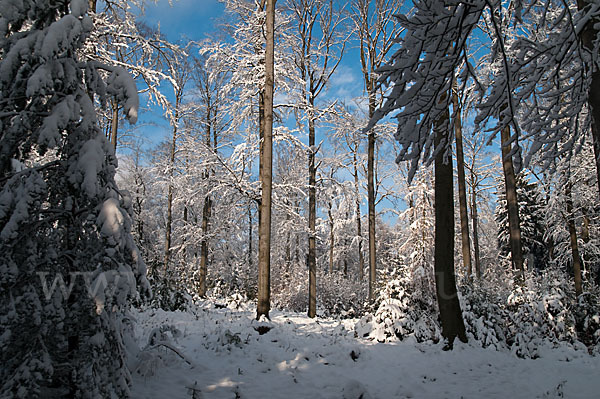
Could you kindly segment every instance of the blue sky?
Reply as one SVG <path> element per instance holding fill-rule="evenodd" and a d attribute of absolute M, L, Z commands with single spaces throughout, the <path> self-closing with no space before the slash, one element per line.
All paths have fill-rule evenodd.
<path fill-rule="evenodd" d="M 173 0 L 171 6 L 168 0 L 160 0 L 155 3 L 150 1 L 146 3 L 145 14 L 141 19 L 152 26 L 159 26 L 162 33 L 166 35 L 167 39 L 173 42 L 189 40 L 200 41 L 215 31 L 220 18 L 224 16 L 224 5 L 217 0 Z M 329 82 L 327 93 L 322 94 L 327 97 L 345 101 L 350 104 L 352 99 L 362 95 L 364 88 L 360 71 L 360 62 L 358 56 L 357 46 L 347 45 L 343 59 L 336 72 Z M 160 141 L 170 134 L 171 129 L 167 121 L 156 117 L 163 112 L 155 106 L 151 112 L 142 115 L 138 129 L 142 131 L 144 138 L 152 143 Z M 172 95 L 170 88 L 164 93 L 168 96 Z"/>
<path fill-rule="evenodd" d="M 172 7 L 167 0 L 160 0 L 155 4 L 149 1 L 146 6 L 146 13 L 143 19 L 152 25 L 156 25 L 160 24 L 161 31 L 167 35 L 168 39 L 176 41 L 185 36 L 192 40 L 201 40 L 206 34 L 214 29 L 214 20 L 222 15 L 224 7 L 221 3 L 216 0 L 174 0 Z"/>
<path fill-rule="evenodd" d="M 156 2 L 148 1 L 145 6 L 145 14 L 139 18 L 151 26 L 159 26 L 161 31 L 169 41 L 176 42 L 188 40 L 199 41 L 206 37 L 207 33 L 214 31 L 216 19 L 223 15 L 224 5 L 216 0 L 172 0 L 171 4 L 166 0 L 160 0 Z M 149 144 L 157 143 L 167 138 L 171 131 L 169 124 L 162 116 L 164 111 L 155 105 L 149 112 L 142 112 L 139 123 L 134 128 L 143 138 Z M 173 96 L 170 86 L 166 85 L 164 93 L 169 98 Z M 145 98 L 141 98 L 142 105 L 144 105 Z"/>

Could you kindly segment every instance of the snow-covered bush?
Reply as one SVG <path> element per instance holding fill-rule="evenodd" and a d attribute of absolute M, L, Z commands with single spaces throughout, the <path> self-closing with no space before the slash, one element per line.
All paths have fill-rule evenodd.
<path fill-rule="evenodd" d="M 178 310 L 184 310 L 188 309 L 192 301 L 192 297 L 178 279 L 177 279 L 170 273 L 165 276 L 161 276 L 157 277 L 152 275 L 149 276 L 149 280 L 153 291 L 153 296 L 150 302 L 151 306 L 171 311 Z"/>
<path fill-rule="evenodd" d="M 590 352 L 597 352 L 600 335 L 599 329 L 598 290 L 595 286 L 589 286 L 590 290 L 582 295 L 577 303 L 574 293 L 572 278 L 557 268 L 550 268 L 542 272 L 530 275 L 522 284 L 515 285 L 513 281 L 507 278 L 507 274 L 495 276 L 487 274 L 483 280 L 472 282 L 464 282 L 461 286 L 461 302 L 466 329 L 470 339 L 485 347 L 491 346 L 497 349 L 508 349 L 518 357 L 535 358 L 540 356 L 540 349 L 545 346 L 553 347 L 561 345 L 565 345 L 582 350 L 584 344 Z"/>
<path fill-rule="evenodd" d="M 492 347 L 499 349 L 505 347 L 505 336 L 504 321 L 506 317 L 506 311 L 502 306 L 502 302 L 496 289 L 483 280 L 482 284 L 466 281 L 460 287 L 460 299 L 466 331 L 469 341 L 475 340 L 483 347 Z"/>
<path fill-rule="evenodd" d="M 283 275 L 284 279 L 273 281 L 271 292 L 272 303 L 275 308 L 288 310 L 296 312 L 305 312 L 308 308 L 308 274 L 304 273 L 305 277 L 301 274 L 297 275 L 298 278 L 292 280 L 289 276 Z"/>
<path fill-rule="evenodd" d="M 318 274 L 317 285 L 317 306 L 320 314 L 327 316 L 331 316 L 343 318 L 352 318 L 363 314 L 365 309 L 365 299 L 367 296 L 367 288 L 366 281 L 358 281 L 343 276 L 343 274 L 334 272 L 333 274 Z"/>
<path fill-rule="evenodd" d="M 578 299 L 578 303 L 575 311 L 576 327 L 578 335 L 578 339 L 589 348 L 589 352 L 600 356 L 600 288 L 596 285 L 592 285 L 587 292 L 584 292 Z"/>
<path fill-rule="evenodd" d="M 506 300 L 506 307 L 508 319 L 506 321 L 506 341 L 512 352 L 521 357 L 530 357 L 534 358 L 539 356 L 539 347 L 545 344 L 556 345 L 560 343 L 573 344 L 577 339 L 573 314 L 574 295 L 569 289 L 571 285 L 566 281 L 563 273 L 555 270 L 548 270 L 543 273 L 531 276 L 522 286 L 517 285 L 510 293 Z"/>
<path fill-rule="evenodd" d="M 366 337 L 381 342 L 388 342 L 402 340 L 412 335 L 417 342 L 438 342 L 441 338 L 441 332 L 437 318 L 437 303 L 435 299 L 435 292 L 433 286 L 433 272 L 427 273 L 424 268 L 420 267 L 411 272 L 406 268 L 402 268 L 398 274 L 394 273 L 381 291 L 378 298 L 375 313 L 367 315 L 360 319 L 355 328 L 357 336 Z"/>

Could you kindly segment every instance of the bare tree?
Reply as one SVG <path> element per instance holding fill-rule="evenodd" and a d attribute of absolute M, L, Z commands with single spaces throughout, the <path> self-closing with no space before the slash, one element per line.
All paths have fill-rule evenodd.
<path fill-rule="evenodd" d="M 353 11 L 352 17 L 360 44 L 361 69 L 368 98 L 369 118 L 373 117 L 376 109 L 382 98 L 381 94 L 378 90 L 376 70 L 382 66 L 393 44 L 401 29 L 400 25 L 396 24 L 395 15 L 399 13 L 403 4 L 403 0 L 355 0 L 352 5 Z M 371 302 L 375 299 L 376 267 L 377 262 L 376 253 L 375 164 L 375 155 L 376 137 L 374 129 L 369 129 L 367 133 L 368 140 L 367 151 L 367 183 L 368 217 L 369 257 L 369 301 Z"/>
<path fill-rule="evenodd" d="M 173 204 L 174 187 L 171 181 L 175 173 L 177 146 L 177 141 L 180 135 L 179 126 L 182 119 L 185 113 L 185 104 L 183 103 L 184 89 L 191 76 L 191 67 L 182 56 L 175 56 L 169 63 L 169 75 L 173 80 L 173 93 L 175 98 L 173 104 L 167 108 L 167 116 L 171 125 L 172 132 L 169 147 L 169 156 L 167 170 L 168 179 L 167 196 L 167 209 L 165 231 L 164 263 L 165 271 L 168 271 L 171 252 L 172 240 Z"/>
<path fill-rule="evenodd" d="M 101 2 L 101 9 L 97 10 L 97 2 L 93 0 L 88 1 L 95 25 L 90 41 L 85 48 L 84 53 L 87 58 L 101 61 L 110 65 L 117 65 L 128 70 L 140 84 L 142 93 L 147 93 L 150 101 L 159 105 L 165 110 L 168 105 L 167 98 L 160 92 L 159 87 L 162 81 L 170 81 L 171 77 L 165 72 L 167 59 L 171 57 L 173 52 L 179 51 L 179 47 L 166 40 L 157 29 L 152 28 L 139 21 L 136 11 L 144 9 L 144 0 L 135 0 L 119 1 L 109 0 Z M 105 110 L 101 110 L 100 119 L 105 125 L 106 135 L 112 144 L 115 151 L 123 133 L 119 133 L 119 122 L 123 116 L 118 102 L 113 95 L 108 102 L 109 107 Z"/>
<path fill-rule="evenodd" d="M 353 187 L 354 217 L 356 229 L 355 237 L 352 241 L 356 243 L 358 263 L 357 271 L 359 280 L 363 280 L 364 276 L 363 236 L 362 231 L 361 200 L 362 196 L 361 191 L 359 164 L 363 164 L 363 158 L 361 155 L 360 141 L 361 135 L 361 127 L 364 123 L 353 111 L 349 106 L 343 106 L 332 114 L 334 134 L 333 137 L 346 145 L 342 151 L 348 155 L 348 159 L 344 162 L 352 178 Z"/>
<path fill-rule="evenodd" d="M 295 52 L 295 63 L 305 84 L 302 88 L 302 104 L 307 117 L 308 131 L 308 191 L 309 195 L 308 218 L 309 231 L 307 260 L 309 273 L 309 302 L 308 313 L 309 317 L 316 317 L 316 175 L 318 166 L 315 159 L 318 150 L 315 139 L 316 135 L 315 129 L 319 119 L 319 112 L 316 102 L 340 62 L 345 46 L 345 40 L 340 35 L 340 29 L 344 19 L 342 13 L 334 5 L 334 0 L 290 0 L 289 5 L 294 15 L 298 27 L 297 38 L 298 43 Z"/>
<path fill-rule="evenodd" d="M 566 206 L 567 215 L 566 215 L 568 227 L 570 244 L 572 256 L 575 291 L 576 296 L 578 297 L 583 293 L 582 284 L 581 259 L 579 251 L 577 232 L 575 224 L 575 215 L 573 211 L 572 186 L 570 172 L 567 176 L 567 181 L 565 186 Z"/>
<path fill-rule="evenodd" d="M 470 205 L 473 234 L 473 247 L 475 274 L 480 279 L 482 271 L 480 251 L 479 216 L 479 201 L 484 191 L 494 186 L 488 182 L 492 175 L 491 167 L 493 165 L 485 160 L 490 155 L 486 150 L 486 140 L 482 131 L 477 134 L 474 132 L 470 135 L 465 135 L 464 140 L 467 160 L 464 165 L 468 172 L 466 182 L 469 187 L 471 195 Z"/>
<path fill-rule="evenodd" d="M 208 63 L 206 57 L 195 61 L 194 76 L 195 89 L 199 95 L 199 101 L 198 105 L 200 114 L 199 124 L 203 130 L 203 140 L 206 151 L 214 156 L 218 154 L 218 143 L 220 134 L 226 129 L 228 122 L 222 111 L 224 107 L 225 99 L 223 87 L 227 79 L 228 73 L 215 63 Z M 202 237 L 200 246 L 199 275 L 199 295 L 203 297 L 206 293 L 206 282 L 209 254 L 209 226 L 213 203 L 210 195 L 211 189 L 211 176 L 215 171 L 207 167 L 202 173 L 202 178 L 208 185 L 203 202 L 201 224 Z"/>

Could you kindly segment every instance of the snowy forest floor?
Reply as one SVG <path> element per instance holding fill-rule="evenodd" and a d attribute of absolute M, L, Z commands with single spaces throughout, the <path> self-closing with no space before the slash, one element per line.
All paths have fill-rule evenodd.
<path fill-rule="evenodd" d="M 356 320 L 310 319 L 302 314 L 271 311 L 270 331 L 260 336 L 256 328 L 262 325 L 254 320 L 255 310 L 248 306 L 240 310 L 218 309 L 207 303 L 192 312 L 168 312 L 152 309 L 137 312 L 133 315 L 138 321 L 135 333 L 141 347 L 146 345 L 151 335 L 155 336 L 154 349 L 147 349 L 140 353 L 136 361 L 138 369 L 133 375 L 132 398 L 238 398 L 242 399 L 265 398 L 328 398 L 332 399 L 448 398 L 595 398 L 600 391 L 600 357 L 591 357 L 584 352 L 566 348 L 545 349 L 539 359 L 519 359 L 511 353 L 479 348 L 476 344 L 456 344 L 453 351 L 442 351 L 443 344 L 422 344 L 407 340 L 397 343 L 377 343 L 355 337 L 354 328 Z M 179 352 L 160 345 L 156 342 L 162 342 Z M 174 327 L 168 333 L 166 325 Z M 157 334 L 162 325 L 163 334 Z"/>

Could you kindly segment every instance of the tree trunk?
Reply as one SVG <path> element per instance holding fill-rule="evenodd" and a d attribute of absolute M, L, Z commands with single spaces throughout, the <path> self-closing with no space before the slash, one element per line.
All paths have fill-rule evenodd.
<path fill-rule="evenodd" d="M 600 196 L 600 70 L 594 69 L 588 95 L 588 103 L 590 108 L 590 112 L 592 120 L 592 129 L 593 145 L 596 164 L 597 180 Z M 580 35 L 583 46 L 587 51 L 593 54 L 594 50 L 594 42 L 597 36 L 598 32 L 594 27 L 598 22 L 598 16 L 588 21 L 581 31 Z M 590 0 L 577 0 L 577 6 L 580 11 L 587 7 L 591 7 L 592 3 Z"/>
<path fill-rule="evenodd" d="M 288 229 L 288 231 L 286 235 L 287 236 L 286 240 L 285 261 L 285 266 L 286 274 L 290 272 L 292 260 L 292 248 L 291 250 L 292 242 L 291 233 Z M 290 214 L 286 215 L 286 222 L 289 223 L 289 215 Z"/>
<path fill-rule="evenodd" d="M 453 110 L 455 114 L 454 128 L 456 144 L 457 171 L 459 207 L 461 230 L 462 257 L 466 274 L 470 279 L 472 275 L 472 265 L 470 247 L 470 239 L 468 219 L 467 199 L 466 192 L 464 161 L 462 130 L 462 126 L 457 89 L 456 81 L 454 81 L 452 95 Z"/>
<path fill-rule="evenodd" d="M 522 249 L 520 224 L 518 210 L 518 203 L 516 187 L 516 178 L 513 165 L 512 157 L 510 154 L 512 146 L 510 142 L 510 127 L 508 125 L 502 129 L 501 134 L 502 161 L 505 183 L 505 190 L 507 205 L 509 228 L 509 238 L 511 250 L 511 255 L 513 267 L 517 274 L 517 279 L 522 281 L 524 277 L 524 269 Z"/>
<path fill-rule="evenodd" d="M 375 231 L 376 227 L 375 196 L 375 176 L 374 172 L 375 166 L 375 152 L 376 138 L 374 129 L 371 129 L 368 133 L 367 188 L 368 194 L 368 223 L 369 245 L 369 290 L 368 297 L 369 303 L 373 303 L 375 299 L 376 279 L 377 275 L 376 266 L 376 235 Z M 372 118 L 375 112 L 375 94 L 372 81 L 367 87 L 369 95 L 369 118 Z"/>
<path fill-rule="evenodd" d="M 330 243 L 329 248 L 329 275 L 333 274 L 334 256 L 334 245 L 335 241 L 334 228 L 334 223 L 332 213 L 332 203 L 328 201 L 328 215 L 330 231 L 329 242 Z"/>
<path fill-rule="evenodd" d="M 316 177 L 315 154 L 315 133 L 314 118 L 312 114 L 314 107 L 314 99 L 311 97 L 309 101 L 311 111 L 309 115 L 309 151 L 308 155 L 309 183 L 309 197 L 308 220 L 309 224 L 308 249 L 308 255 L 307 259 L 309 275 L 309 299 L 308 316 L 312 318 L 316 317 Z"/>
<path fill-rule="evenodd" d="M 358 249 L 358 263 L 359 279 L 362 281 L 364 278 L 364 259 L 362 249 L 362 234 L 360 202 L 360 188 L 359 184 L 357 152 L 358 150 L 358 143 L 356 143 L 356 147 L 353 153 L 353 169 L 355 196 L 355 203 L 357 227 Z"/>
<path fill-rule="evenodd" d="M 584 244 L 587 244 L 590 242 L 590 225 L 591 221 L 588 215 L 586 210 L 584 208 L 583 213 L 581 231 L 581 237 Z M 581 270 L 582 274 L 589 271 L 589 265 L 591 261 L 591 257 L 589 252 L 585 250 L 585 245 L 584 246 L 584 253 L 582 259 Z"/>
<path fill-rule="evenodd" d="M 581 259 L 579 252 L 578 242 L 575 224 L 575 216 L 573 211 L 573 207 L 571 187 L 570 177 L 565 188 L 567 212 L 567 220 L 570 239 L 570 244 L 572 252 L 574 280 L 576 297 L 579 297 L 582 293 Z"/>
<path fill-rule="evenodd" d="M 453 171 L 451 159 L 446 156 L 449 141 L 448 121 L 449 115 L 447 111 L 435 124 L 434 128 L 435 140 L 435 148 L 439 151 L 435 158 L 435 181 L 434 185 L 435 197 L 435 216 L 434 265 L 437 299 L 441 318 L 442 334 L 447 343 L 447 348 L 451 349 L 455 338 L 458 337 L 461 341 L 466 342 L 467 338 L 457 293 L 454 269 L 454 224 L 453 183 Z"/>
<path fill-rule="evenodd" d="M 199 291 L 199 296 L 203 297 L 206 295 L 207 287 L 206 281 L 208 260 L 208 228 L 211 211 L 212 203 L 208 195 L 204 200 L 201 225 L 202 237 L 200 250 Z"/>
<path fill-rule="evenodd" d="M 475 265 L 476 275 L 478 279 L 481 277 L 480 248 L 479 246 L 478 225 L 478 217 L 477 198 L 476 189 L 474 185 L 472 188 L 472 201 L 471 210 L 473 225 L 473 239 L 474 249 Z M 474 177 L 472 172 L 472 178 L 474 182 Z"/>
<path fill-rule="evenodd" d="M 201 227 L 202 237 L 200 249 L 199 282 L 199 296 L 203 297 L 206 295 L 207 287 L 207 281 L 206 283 L 208 264 L 208 234 L 209 220 L 211 215 L 212 203 L 209 193 L 207 193 L 204 199 L 202 214 L 202 220 Z M 212 129 L 212 120 L 211 105 L 209 101 L 207 105 L 206 121 L 205 142 L 207 150 L 211 149 L 212 130 L 214 130 L 214 146 L 213 150 L 216 154 L 217 148 L 216 144 L 217 138 L 216 133 L 216 129 Z M 207 167 L 203 173 L 203 178 L 208 183 L 207 191 L 210 191 L 210 176 L 211 172 Z"/>
<path fill-rule="evenodd" d="M 262 143 L 261 160 L 261 184 L 262 188 L 259 233 L 259 258 L 257 320 L 262 316 L 269 318 L 270 304 L 270 255 L 271 233 L 271 203 L 272 181 L 272 139 L 273 115 L 274 69 L 274 34 L 275 0 L 266 0 L 266 27 L 265 76 L 264 99 L 264 133 Z"/>
<path fill-rule="evenodd" d="M 164 261 L 165 272 L 167 272 L 170 258 L 171 239 L 172 227 L 172 215 L 173 193 L 173 186 L 170 180 L 168 185 L 167 206 L 167 216 L 166 223 Z M 170 162 L 169 176 L 171 180 L 174 175 L 176 145 L 177 130 L 177 126 L 179 118 L 178 114 L 179 110 L 178 111 L 179 104 L 176 99 L 176 105 L 171 145 L 169 162 Z"/>

